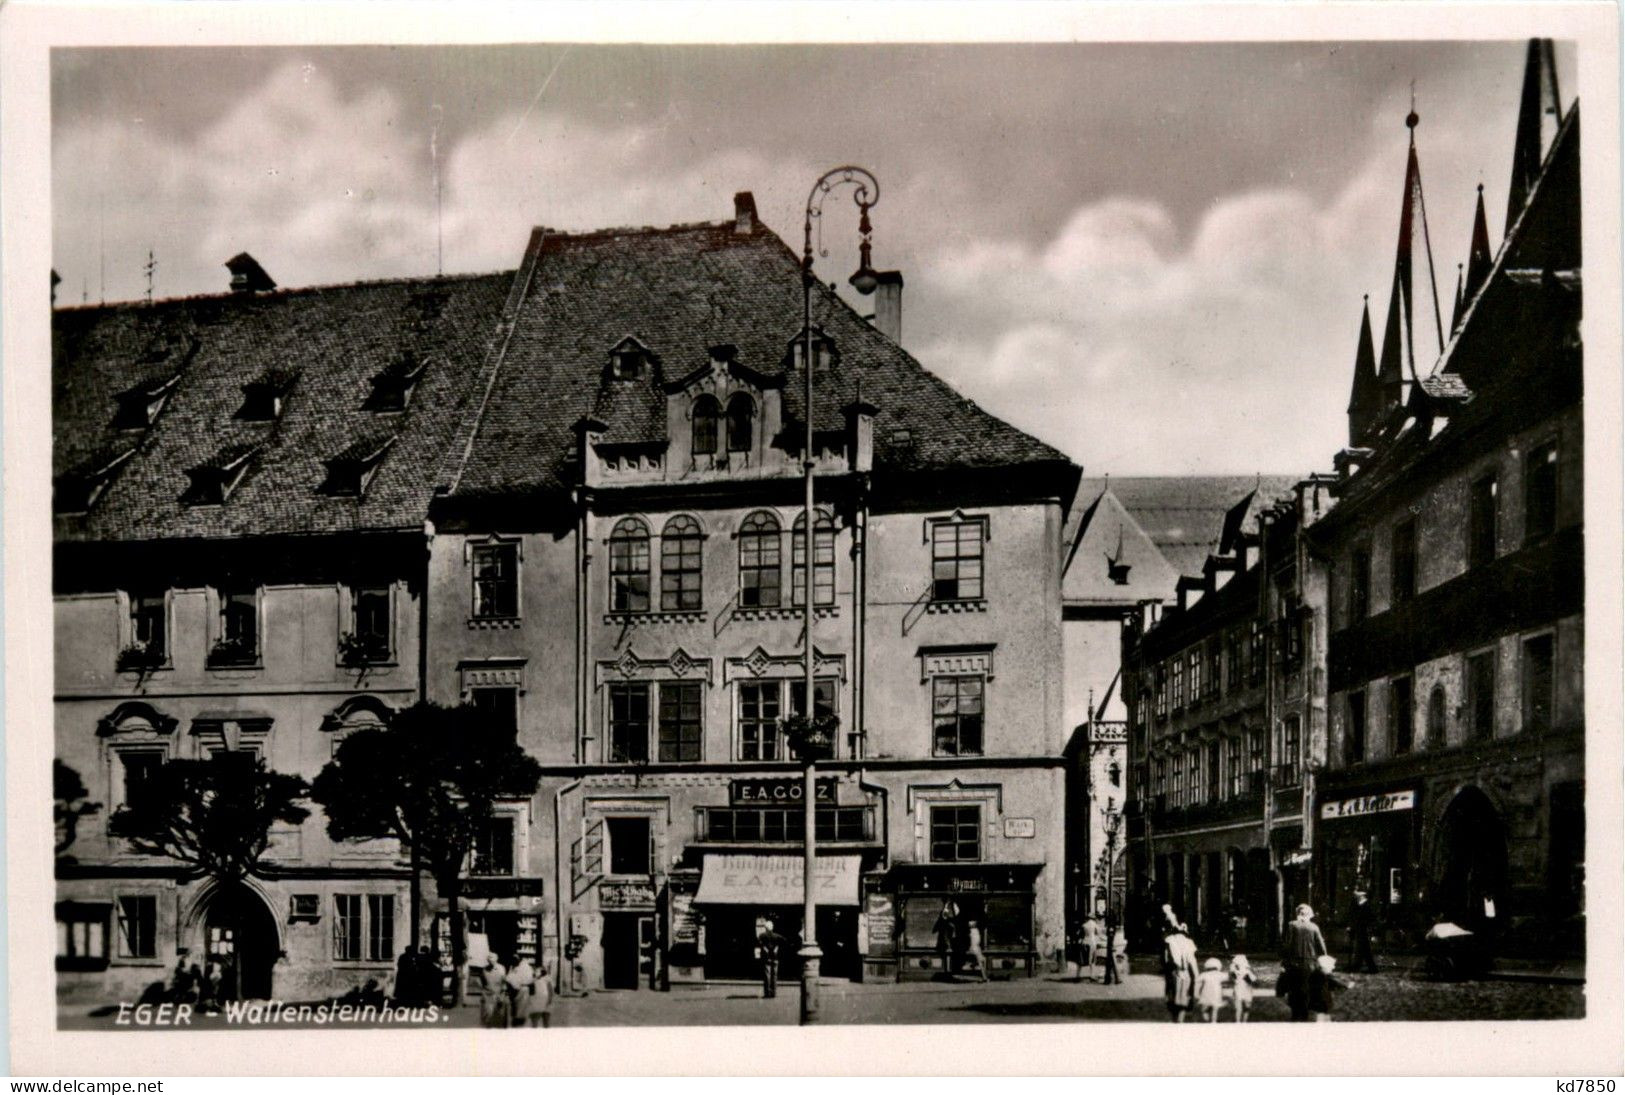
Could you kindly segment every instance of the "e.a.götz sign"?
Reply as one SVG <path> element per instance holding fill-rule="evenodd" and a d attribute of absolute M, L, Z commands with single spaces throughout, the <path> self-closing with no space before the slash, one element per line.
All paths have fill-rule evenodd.
<path fill-rule="evenodd" d="M 1414 809 L 1415 793 L 1412 789 L 1325 802 L 1321 806 L 1320 815 L 1323 820 L 1332 820 Z"/>
<path fill-rule="evenodd" d="M 800 805 L 804 800 L 803 780 L 799 778 L 751 778 L 730 780 L 730 806 L 758 805 L 768 806 L 777 805 L 789 806 Z M 837 780 L 830 778 L 816 780 L 816 804 L 835 805 Z"/>

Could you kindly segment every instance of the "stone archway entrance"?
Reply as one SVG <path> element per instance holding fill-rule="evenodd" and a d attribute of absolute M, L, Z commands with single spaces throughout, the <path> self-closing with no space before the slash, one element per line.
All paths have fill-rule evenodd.
<path fill-rule="evenodd" d="M 1439 828 L 1435 899 L 1445 917 L 1475 931 L 1493 930 L 1506 920 L 1508 858 L 1505 827 L 1495 807 L 1481 790 L 1471 786 L 1459 792 L 1445 811 Z"/>
<path fill-rule="evenodd" d="M 203 919 L 203 942 L 206 961 L 220 963 L 226 993 L 244 999 L 271 999 L 274 967 L 280 953 L 278 926 L 264 900 L 244 884 L 218 888 L 208 897 Z"/>

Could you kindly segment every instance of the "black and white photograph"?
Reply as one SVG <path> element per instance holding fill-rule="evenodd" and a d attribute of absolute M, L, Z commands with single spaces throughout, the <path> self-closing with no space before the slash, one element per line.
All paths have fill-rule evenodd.
<path fill-rule="evenodd" d="M 7 597 L 9 655 L 26 635 L 42 707 L 8 714 L 9 766 L 50 755 L 54 848 L 38 885 L 10 884 L 10 921 L 37 922 L 40 1020 L 118 1060 L 122 1046 L 276 1033 L 295 1057 L 303 1034 L 493 1040 L 520 1060 L 595 1028 L 864 1028 L 1061 1027 L 1182 1045 L 1171 1024 L 1224 1025 L 1233 1045 L 1269 1045 L 1243 1024 L 1382 1024 L 1449 1073 L 1473 1067 L 1440 1031 L 1568 1031 L 1619 1009 L 1618 661 L 1618 638 L 1618 46 L 1529 20 L 1441 37 L 1389 16 L 1378 33 L 1106 41 L 820 41 L 817 10 L 798 7 L 797 41 L 500 40 L 58 44 L 48 51 L 36 284 L 7 290 L 7 321 L 28 309 L 47 361 L 7 354 L 7 384 L 26 382 L 40 488 L 37 527 L 17 514 L 9 466 L 7 536 L 37 539 L 50 622 Z M 1596 147 L 1581 154 L 1582 82 L 1605 91 Z M 1583 238 L 1606 283 L 1584 310 Z M 44 815 L 9 797 L 10 841 Z M 213 1070 L 322 1068 L 214 1058 Z"/>

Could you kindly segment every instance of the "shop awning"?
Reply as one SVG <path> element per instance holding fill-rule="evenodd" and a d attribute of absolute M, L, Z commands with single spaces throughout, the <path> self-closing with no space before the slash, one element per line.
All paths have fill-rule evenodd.
<path fill-rule="evenodd" d="M 705 858 L 700 885 L 694 900 L 697 904 L 763 905 L 800 905 L 804 901 L 803 878 L 804 857 L 797 855 L 736 855 L 710 855 Z M 820 856 L 815 859 L 815 901 L 819 906 L 856 906 L 859 902 L 860 855 Z"/>

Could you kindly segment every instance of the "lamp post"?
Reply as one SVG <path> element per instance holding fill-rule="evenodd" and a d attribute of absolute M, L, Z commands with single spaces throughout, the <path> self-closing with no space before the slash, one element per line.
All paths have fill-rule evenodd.
<path fill-rule="evenodd" d="M 1105 922 L 1106 930 L 1106 949 L 1103 979 L 1104 984 L 1118 983 L 1115 961 L 1115 938 L 1120 926 L 1121 911 L 1115 907 L 1113 881 L 1116 848 L 1123 813 L 1111 809 L 1111 801 L 1109 798 L 1106 819 L 1106 861 L 1104 883 L 1106 910 Z"/>
<path fill-rule="evenodd" d="M 814 481 L 816 454 L 814 447 L 814 352 L 810 306 L 815 285 L 813 235 L 814 219 L 821 223 L 823 199 L 838 186 L 851 185 L 860 214 L 860 265 L 849 283 L 864 296 L 873 292 L 878 282 L 870 265 L 870 225 L 868 211 L 879 199 L 879 183 L 867 169 L 849 165 L 832 169 L 819 178 L 809 193 L 805 211 L 802 267 L 803 309 L 804 436 L 803 463 L 805 495 L 804 518 L 804 564 L 803 611 L 805 648 L 803 706 L 804 815 L 803 913 L 800 1021 L 803 1025 L 815 1023 L 818 1013 L 818 982 L 821 954 L 816 937 L 815 861 L 816 853 L 816 760 L 825 743 L 815 741 L 816 733 L 814 620 L 816 584 Z"/>

